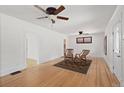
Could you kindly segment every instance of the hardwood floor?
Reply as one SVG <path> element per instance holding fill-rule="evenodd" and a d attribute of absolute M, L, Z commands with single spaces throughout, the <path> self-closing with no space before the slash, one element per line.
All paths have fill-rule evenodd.
<path fill-rule="evenodd" d="M 119 82 L 115 76 L 111 73 L 106 64 L 102 58 L 92 58 L 92 62 L 87 73 L 88 74 L 83 74 L 60 68 L 59 68 L 52 65 L 63 60 L 63 58 L 59 58 L 59 59 L 54 60 L 38 65 L 31 68 L 26 69 L 21 73 L 14 75 L 10 75 L 0 78 L 0 86 L 5 87 L 24 87 L 28 86 L 33 87 L 68 87 L 106 87 L 119 86 Z"/>

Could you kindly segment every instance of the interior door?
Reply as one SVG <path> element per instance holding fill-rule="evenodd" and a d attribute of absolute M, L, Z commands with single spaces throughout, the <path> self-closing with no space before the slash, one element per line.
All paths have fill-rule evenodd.
<path fill-rule="evenodd" d="M 121 64 L 121 22 L 117 22 L 114 27 L 113 36 L 113 49 L 114 47 L 113 52 L 113 70 L 119 81 L 121 81 L 122 78 L 121 73 L 122 69 Z"/>

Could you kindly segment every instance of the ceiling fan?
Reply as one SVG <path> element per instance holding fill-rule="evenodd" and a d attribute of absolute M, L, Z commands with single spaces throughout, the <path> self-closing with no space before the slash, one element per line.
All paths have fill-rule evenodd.
<path fill-rule="evenodd" d="M 58 16 L 57 15 L 64 10 L 65 10 L 65 7 L 62 5 L 58 7 L 60 8 L 50 7 L 46 8 L 46 10 L 37 5 L 35 5 L 33 6 L 40 10 L 44 12 L 46 15 L 46 16 L 41 17 L 43 16 L 36 18 L 38 19 L 42 19 L 46 18 L 50 19 L 53 24 L 55 23 L 55 20 L 50 16 L 54 16 L 58 19 L 64 20 L 68 20 L 69 18 L 68 17 Z"/>

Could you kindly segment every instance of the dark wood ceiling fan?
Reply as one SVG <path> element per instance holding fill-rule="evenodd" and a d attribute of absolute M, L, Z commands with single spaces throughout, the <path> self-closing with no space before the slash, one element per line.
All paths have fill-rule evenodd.
<path fill-rule="evenodd" d="M 42 11 L 46 14 L 47 14 L 47 16 L 39 17 L 37 19 L 50 18 L 50 19 L 53 24 L 55 23 L 55 21 L 52 17 L 51 19 L 50 16 L 51 15 L 55 15 L 56 16 L 57 14 L 57 17 L 55 18 L 63 20 L 68 20 L 69 18 L 68 17 L 58 16 L 58 14 L 64 10 L 65 10 L 65 7 L 62 5 L 58 7 L 60 8 L 50 7 L 46 8 L 46 10 L 37 5 L 35 5 L 33 6 Z"/>

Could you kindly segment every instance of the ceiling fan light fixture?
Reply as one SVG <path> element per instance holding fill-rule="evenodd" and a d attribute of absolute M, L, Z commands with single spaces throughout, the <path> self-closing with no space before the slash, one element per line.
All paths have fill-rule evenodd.
<path fill-rule="evenodd" d="M 55 25 L 55 20 L 51 19 L 53 25 L 54 23 Z"/>
<path fill-rule="evenodd" d="M 56 17 L 55 15 L 49 15 L 50 20 L 51 19 L 54 19 L 55 21 Z"/>

